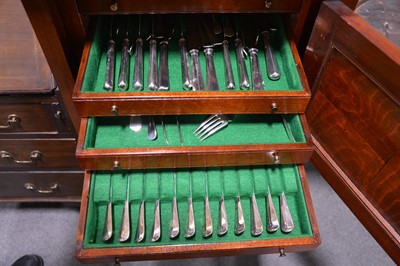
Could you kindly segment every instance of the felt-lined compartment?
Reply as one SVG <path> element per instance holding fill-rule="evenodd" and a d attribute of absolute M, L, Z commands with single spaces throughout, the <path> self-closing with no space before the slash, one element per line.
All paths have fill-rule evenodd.
<path fill-rule="evenodd" d="M 174 194 L 174 169 L 164 169 L 160 172 L 156 169 L 151 170 L 99 171 L 92 172 L 89 195 L 88 208 L 84 235 L 83 248 L 129 247 L 184 244 L 194 244 L 258 240 L 288 239 L 293 238 L 309 237 L 313 235 L 299 173 L 297 165 L 279 165 L 281 166 L 232 167 L 216 168 L 180 169 L 176 170 L 176 184 L 180 229 L 180 233 L 177 239 L 171 240 L 168 236 L 169 225 L 171 217 L 171 207 Z M 275 209 L 280 218 L 279 195 L 284 191 L 294 223 L 294 230 L 290 233 L 284 233 L 279 230 L 270 234 L 266 230 L 266 196 L 268 192 L 269 187 L 274 203 Z M 117 238 L 121 221 L 123 205 L 126 198 L 128 174 L 131 174 L 129 195 L 131 232 L 131 237 L 126 243 L 120 243 Z M 195 236 L 189 240 L 184 237 L 187 218 L 187 200 L 189 196 L 189 170 L 192 174 L 192 194 L 195 214 L 196 232 Z M 259 237 L 253 237 L 250 232 L 251 228 L 250 217 L 250 198 L 254 190 L 259 210 L 265 231 Z M 208 238 L 202 238 L 202 230 L 204 211 L 204 198 L 206 194 L 206 170 L 208 174 L 208 192 L 214 229 L 213 235 Z M 104 224 L 107 204 L 109 200 L 110 179 L 111 175 L 113 212 L 113 238 L 106 243 L 101 240 L 101 236 Z M 161 240 L 154 243 L 150 241 L 154 210 L 154 202 L 159 197 L 161 204 Z M 234 235 L 235 209 L 235 197 L 240 194 L 246 225 L 246 231 L 240 235 Z M 138 218 L 139 206 L 143 198 L 145 202 L 145 221 L 146 229 L 145 240 L 141 243 L 136 243 L 134 240 Z M 219 205 L 219 201 L 223 191 L 229 228 L 227 234 L 223 236 L 217 236 Z"/>
<path fill-rule="evenodd" d="M 261 38 L 258 43 L 260 68 L 265 84 L 266 91 L 302 91 L 303 87 L 298 72 L 291 48 L 281 21 L 278 15 L 274 14 L 267 15 L 274 20 L 274 24 L 278 30 L 272 35 L 270 41 L 274 48 L 278 64 L 281 70 L 281 78 L 276 81 L 270 80 L 267 76 L 263 44 Z M 80 89 L 82 93 L 102 92 L 106 92 L 103 88 L 105 78 L 107 43 L 108 43 L 110 28 L 110 16 L 98 16 L 95 33 L 92 41 L 82 85 Z M 168 57 L 170 88 L 170 92 L 183 92 L 180 54 L 178 42 L 180 35 L 180 29 L 179 20 L 176 18 L 175 33 L 169 42 Z M 130 56 L 130 68 L 129 87 L 127 91 L 120 91 L 117 86 L 121 56 L 121 52 L 122 40 L 125 35 L 126 22 L 123 18 L 117 22 L 115 15 L 113 28 L 120 27 L 119 34 L 114 35 L 116 46 L 115 55 L 116 53 L 115 67 L 114 90 L 118 95 L 122 95 L 127 92 L 134 92 L 140 94 L 140 91 L 136 91 L 132 87 L 133 74 L 135 55 Z M 220 91 L 226 91 L 225 84 L 223 55 L 221 46 L 216 46 L 214 50 L 214 62 Z M 238 77 L 234 42 L 234 38 L 229 38 L 230 50 L 230 55 L 236 87 L 235 91 L 240 91 Z M 143 92 L 149 92 L 147 86 L 149 63 L 149 44 L 145 40 L 144 45 L 144 88 Z M 137 35 L 137 25 L 131 25 L 129 28 L 129 35 L 131 38 L 131 43 L 134 45 Z M 142 19 L 142 36 L 144 40 L 150 35 L 148 31 L 147 19 Z M 206 82 L 205 55 L 200 51 L 200 61 L 204 79 Z M 251 79 L 250 60 L 247 58 L 246 63 L 250 81 Z M 189 91 L 188 96 L 196 95 L 195 91 Z M 156 94 L 166 94 L 169 92 L 161 92 L 157 91 Z M 252 91 L 253 94 L 259 91 Z M 142 17 L 147 18 L 143 14 Z"/>
<path fill-rule="evenodd" d="M 148 117 L 142 117 L 142 129 L 138 132 L 133 132 L 129 127 L 129 123 L 130 117 L 93 117 L 89 118 L 84 146 L 85 149 L 116 148 L 165 147 L 181 146 L 179 132 L 176 121 L 178 119 L 182 136 L 183 146 L 209 146 L 232 145 L 279 144 L 306 143 L 306 139 L 299 115 L 234 115 L 228 126 L 201 142 L 193 133 L 198 126 L 207 116 L 203 115 L 187 115 L 185 116 L 155 116 L 154 118 L 158 134 L 158 138 L 154 141 L 147 140 L 147 123 Z M 164 123 L 165 127 L 165 131 L 169 145 L 165 141 L 161 119 Z M 286 128 L 284 123 L 283 116 L 287 123 Z"/>

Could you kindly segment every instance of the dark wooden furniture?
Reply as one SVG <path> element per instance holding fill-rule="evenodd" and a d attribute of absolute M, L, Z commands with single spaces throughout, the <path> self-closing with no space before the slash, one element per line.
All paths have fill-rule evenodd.
<path fill-rule="evenodd" d="M 335 1 L 323 4 L 307 49 L 303 59 L 307 76 L 312 88 L 313 97 L 306 113 L 315 147 L 315 152 L 312 158 L 313 163 L 333 188 L 380 244 L 397 263 L 400 261 L 400 209 L 399 202 L 400 188 L 399 177 L 400 169 L 399 158 L 400 136 L 400 92 L 398 88 L 400 73 L 400 49 L 351 11 Z"/>
<path fill-rule="evenodd" d="M 81 189 L 79 185 L 83 178 L 83 173 L 80 169 L 75 158 L 76 140 L 76 133 L 61 96 L 40 46 L 21 3 L 10 1 L 1 4 L 8 7 L 1 9 L 0 49 L 1 53 L 0 72 L 1 79 L 0 92 L 0 109 L 1 113 L 0 124 L 0 201 L 76 201 L 80 199 Z"/>
<path fill-rule="evenodd" d="M 336 2 L 323 5 L 303 61 L 307 76 L 312 87 L 312 101 L 306 113 L 316 151 L 312 158 L 313 163 L 393 259 L 399 263 L 398 205 L 398 165 L 399 160 L 398 143 L 398 112 L 399 96 L 395 86 L 398 80 L 399 61 L 397 48 L 390 44 L 349 9 L 342 4 Z M 184 12 L 237 12 L 237 3 L 204 1 L 179 3 L 175 6 L 165 6 L 164 1 L 151 1 L 149 5 L 139 6 L 131 1 L 90 1 L 80 0 L 74 1 L 22 0 L 44 50 L 44 52 L 62 92 L 68 102 L 67 107 L 73 109 L 71 96 L 81 51 L 86 33 L 86 21 L 90 16 L 99 14 L 152 13 L 156 12 L 166 13 L 177 10 Z M 271 11 L 285 13 L 292 26 L 295 43 L 301 55 L 305 48 L 321 2 L 316 1 L 265 1 L 262 6 L 256 1 L 246 4 L 245 11 L 267 13 Z M 76 255 L 83 260 L 93 262 L 135 259 L 149 259 L 144 255 L 148 249 L 152 254 L 152 258 L 174 257 L 178 254 L 167 248 L 156 248 L 94 249 L 93 251 L 82 249 L 82 242 L 85 228 L 90 175 L 89 171 L 85 179 L 82 203 L 82 214 L 79 225 Z M 209 250 L 213 250 L 213 255 L 228 254 L 237 248 L 245 253 L 270 252 L 263 248 L 271 248 L 276 253 L 280 247 L 307 249 L 319 244 L 319 234 L 317 229 L 314 233 L 314 240 L 310 242 L 255 243 L 253 250 L 242 250 L 239 242 L 233 249 L 222 244 L 220 252 L 213 246 L 200 248 L 176 247 L 176 252 L 203 254 Z M 90 115 L 89 111 L 79 106 L 78 93 L 74 91 L 78 109 L 83 115 Z M 116 157 L 112 155 L 106 165 L 111 168 Z M 74 126 L 78 130 L 79 118 L 73 115 Z M 357 1 L 345 1 L 353 9 Z M 315 230 L 316 226 L 311 210 L 310 215 Z M 109 112 L 113 108 L 104 108 Z M 271 111 L 269 105 L 266 113 Z"/>

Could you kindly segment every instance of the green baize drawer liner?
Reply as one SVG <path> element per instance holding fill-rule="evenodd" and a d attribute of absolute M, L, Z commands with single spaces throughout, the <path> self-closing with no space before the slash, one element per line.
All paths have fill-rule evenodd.
<path fill-rule="evenodd" d="M 274 48 L 277 61 L 281 71 L 281 78 L 275 82 L 267 78 L 266 67 L 262 37 L 258 42 L 258 53 L 260 68 L 267 91 L 302 91 L 303 89 L 294 59 L 292 51 L 283 26 L 278 15 L 268 14 L 274 18 L 278 29 L 276 33 L 271 35 L 270 41 Z M 92 41 L 85 73 L 81 90 L 82 93 L 99 92 L 106 92 L 103 88 L 105 77 L 107 50 L 110 28 L 110 17 L 103 16 L 98 18 L 93 41 Z M 168 60 L 170 87 L 170 91 L 183 91 L 180 52 L 178 42 L 180 35 L 179 31 L 175 33 L 169 42 L 168 55 Z M 214 61 L 218 83 L 221 91 L 226 91 L 225 80 L 223 54 L 221 45 L 217 45 L 214 49 Z M 121 58 L 122 40 L 126 34 L 121 30 L 119 34 L 114 37 L 116 43 L 115 54 L 116 59 L 115 64 L 114 92 L 118 93 L 123 93 L 117 88 Z M 143 19 L 142 34 L 144 42 L 144 91 L 149 91 L 147 87 L 149 64 L 149 43 L 145 39 L 149 36 L 146 30 L 145 19 Z M 128 92 L 139 92 L 133 89 L 132 85 L 135 57 L 134 53 L 135 49 L 135 42 L 137 34 L 137 25 L 130 27 L 129 35 L 133 46 L 132 50 L 133 55 L 130 58 L 130 72 Z M 230 48 L 230 55 L 236 88 L 239 92 L 239 80 L 234 42 L 234 38 L 229 38 Z M 201 48 L 200 51 L 200 61 L 204 80 L 206 83 L 206 66 L 205 57 Z M 247 56 L 246 63 L 247 69 L 250 81 L 251 83 L 251 75 L 250 60 Z M 178 21 L 174 29 L 180 29 Z M 126 25 L 121 26 L 125 31 Z M 157 93 L 169 93 L 165 92 L 157 91 Z M 190 92 L 189 96 L 196 92 Z M 158 52 L 159 55 L 159 46 L 157 46 Z"/>
<path fill-rule="evenodd" d="M 194 244 L 259 240 L 287 239 L 313 236 L 297 165 L 281 165 L 275 166 L 208 168 L 208 191 L 214 231 L 210 238 L 202 238 L 206 174 L 206 169 L 191 169 L 192 175 L 192 193 L 195 217 L 196 233 L 192 239 L 185 239 L 185 230 L 187 219 L 187 202 L 189 195 L 189 169 L 176 169 L 176 184 L 180 229 L 180 234 L 176 239 L 170 240 L 168 233 L 171 216 L 172 200 L 174 196 L 174 169 L 163 169 L 160 173 L 160 185 L 158 170 L 124 170 L 112 172 L 113 238 L 108 242 L 103 242 L 101 238 L 106 214 L 106 207 L 109 200 L 110 179 L 111 171 L 92 171 L 86 225 L 83 244 L 84 248 L 128 247 L 185 244 Z M 294 222 L 294 230 L 290 233 L 284 233 L 279 230 L 270 234 L 266 230 L 266 197 L 269 187 L 278 217 L 280 217 L 279 198 L 280 194 L 284 191 Z M 127 242 L 119 243 L 118 236 L 124 202 L 126 197 L 127 183 L 129 173 L 131 175 L 129 196 L 131 229 L 131 237 Z M 263 225 L 264 231 L 258 238 L 251 235 L 250 210 L 250 198 L 254 190 Z M 161 239 L 157 242 L 151 242 L 150 238 L 154 216 L 154 204 L 160 192 L 161 224 Z M 246 229 L 241 235 L 235 235 L 234 231 L 235 215 L 235 197 L 240 194 L 245 219 Z M 223 190 L 229 228 L 225 236 L 217 236 L 219 205 L 219 201 Z M 135 243 L 135 238 L 139 209 L 142 197 L 145 201 L 145 223 L 146 229 L 145 238 L 142 243 Z"/>
<path fill-rule="evenodd" d="M 284 115 L 288 128 L 284 126 L 282 115 L 235 115 L 231 123 L 226 127 L 205 140 L 200 142 L 193 133 L 198 126 L 207 116 L 203 115 L 188 115 L 186 116 L 177 116 L 180 124 L 183 146 L 209 146 L 232 145 L 277 144 L 306 143 L 303 129 L 298 115 Z M 155 116 L 155 120 L 157 124 L 158 138 L 154 141 L 147 140 L 147 117 L 142 117 L 143 126 L 140 132 L 133 132 L 129 127 L 129 121 L 130 117 L 93 117 L 89 118 L 88 125 L 84 147 L 85 149 L 108 148 L 122 148 L 157 147 L 180 146 L 180 138 L 175 116 Z M 161 119 L 163 119 L 169 144 L 168 146 L 163 136 L 161 123 Z M 290 131 L 294 138 L 294 140 L 290 135 Z"/>

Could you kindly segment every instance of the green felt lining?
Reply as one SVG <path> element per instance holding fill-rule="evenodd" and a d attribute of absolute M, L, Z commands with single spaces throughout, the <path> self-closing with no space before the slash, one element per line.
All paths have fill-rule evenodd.
<path fill-rule="evenodd" d="M 306 141 L 300 119 L 298 115 L 284 115 L 286 121 L 290 130 L 287 130 L 284 125 L 282 115 L 235 115 L 227 126 L 202 142 L 198 140 L 193 133 L 198 126 L 207 116 L 203 115 L 186 115 L 184 116 L 178 116 L 182 136 L 183 146 L 203 146 L 257 144 L 276 144 L 305 143 Z M 142 117 L 143 126 L 140 132 L 133 132 L 129 127 L 129 123 L 130 117 L 93 117 L 89 118 L 86 137 L 84 147 L 85 149 L 108 148 L 122 148 L 157 147 L 180 146 L 180 138 L 175 116 L 156 116 L 155 119 L 158 137 L 154 142 L 147 139 L 147 123 L 148 117 Z M 164 138 L 161 120 L 164 122 L 166 135 L 169 143 L 168 146 Z M 293 140 L 287 131 L 291 131 L 295 140 Z"/>
<path fill-rule="evenodd" d="M 260 239 L 270 239 L 304 237 L 313 236 L 297 165 L 281 165 L 279 166 L 271 166 L 243 167 L 237 168 L 229 167 L 208 169 L 208 189 L 214 232 L 210 238 L 204 239 L 201 233 L 203 221 L 206 174 L 206 169 L 192 169 L 192 192 L 195 216 L 196 234 L 191 240 L 184 237 L 187 218 L 187 200 L 189 196 L 189 169 L 176 169 L 176 177 L 177 195 L 180 229 L 180 234 L 177 239 L 171 240 L 168 236 L 169 224 L 171 216 L 171 203 L 174 193 L 173 169 L 162 170 L 159 180 L 158 170 L 150 170 L 116 171 L 112 172 L 113 233 L 114 237 L 108 242 L 104 243 L 101 238 L 109 195 L 111 171 L 96 171 L 92 173 L 86 225 L 83 244 L 84 248 L 94 248 L 161 245 L 242 241 Z M 269 187 L 276 211 L 280 218 L 279 195 L 284 191 L 294 222 L 294 230 L 290 233 L 284 233 L 279 230 L 274 233 L 266 233 L 266 197 Z M 130 208 L 131 236 L 127 242 L 119 244 L 118 236 L 124 202 L 126 198 L 127 182 L 129 173 L 131 175 L 129 196 Z M 263 223 L 264 231 L 259 237 L 250 236 L 250 198 L 254 190 L 258 206 Z M 161 240 L 154 243 L 150 241 L 151 230 L 153 221 L 154 203 L 157 198 L 160 198 L 161 206 Z M 240 195 L 245 219 L 246 229 L 242 235 L 234 235 L 235 207 L 235 199 L 236 195 Z M 229 228 L 226 236 L 218 236 L 216 232 L 218 225 L 219 201 L 223 190 Z M 145 217 L 146 233 L 144 242 L 138 244 L 134 240 L 138 217 L 140 201 L 145 199 Z"/>
<path fill-rule="evenodd" d="M 266 91 L 302 91 L 303 89 L 290 46 L 289 42 L 285 35 L 285 31 L 278 15 L 268 14 L 275 20 L 278 31 L 271 36 L 271 43 L 274 47 L 278 64 L 281 70 L 281 78 L 275 82 L 267 78 L 266 65 L 262 41 L 259 41 L 259 59 L 260 67 L 265 84 Z M 104 16 L 98 17 L 94 38 L 91 45 L 86 69 L 81 90 L 83 93 L 98 92 L 104 92 L 103 87 L 105 77 L 106 55 L 110 24 L 110 17 Z M 178 42 L 179 34 L 175 33 L 169 43 L 168 63 L 170 83 L 170 91 L 183 91 L 182 82 L 180 52 Z M 222 46 L 216 46 L 214 50 L 214 60 L 218 83 L 221 91 L 226 91 Z M 120 33 L 114 37 L 116 44 L 116 53 L 114 91 L 120 93 L 125 93 L 120 91 L 116 85 L 118 80 L 120 62 L 121 60 L 121 50 L 122 40 L 124 36 L 124 30 L 120 30 Z M 239 85 L 234 42 L 234 38 L 229 39 L 230 49 L 230 54 L 236 87 L 236 91 L 239 91 Z M 149 91 L 146 86 L 148 77 L 149 53 L 148 42 L 144 41 L 144 82 L 145 88 L 143 91 Z M 136 92 L 141 93 L 132 89 L 132 84 L 135 55 L 130 56 L 130 75 L 128 92 Z M 129 36 L 132 36 L 131 41 L 134 45 L 137 35 L 137 26 L 132 26 L 129 31 Z M 201 51 L 200 56 L 200 61 L 204 79 L 206 82 L 205 57 Z M 250 79 L 251 75 L 249 58 L 247 58 L 246 63 Z M 143 30 L 143 39 L 147 38 L 148 34 Z M 175 29 L 180 29 L 178 21 Z M 143 28 L 147 28 L 144 21 Z M 133 46 L 133 54 L 136 48 Z M 120 27 L 125 29 L 124 24 Z M 113 23 L 118 25 L 118 21 Z M 169 93 L 167 92 L 157 92 L 160 93 Z"/>

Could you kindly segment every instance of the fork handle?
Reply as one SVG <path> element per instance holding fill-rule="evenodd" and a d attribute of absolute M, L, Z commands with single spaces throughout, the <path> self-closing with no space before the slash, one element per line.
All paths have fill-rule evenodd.
<path fill-rule="evenodd" d="M 263 90 L 264 88 L 264 82 L 261 74 L 258 57 L 258 49 L 254 48 L 250 48 L 249 50 L 250 56 L 251 65 L 252 81 L 253 90 Z"/>
<path fill-rule="evenodd" d="M 183 37 L 182 36 L 179 40 L 180 50 L 181 60 L 182 80 L 182 84 L 184 89 L 187 90 L 191 89 L 190 78 L 190 69 L 189 65 L 188 54 L 186 44 L 186 39 Z"/>
<path fill-rule="evenodd" d="M 207 84 L 206 89 L 212 91 L 218 91 L 219 89 L 218 81 L 217 80 L 215 67 L 214 63 L 213 52 L 213 48 L 209 48 L 211 47 L 204 49 L 204 53 L 206 58 L 206 68 Z"/>
<path fill-rule="evenodd" d="M 204 90 L 204 82 L 201 70 L 199 58 L 199 50 L 197 49 L 194 49 L 190 50 L 190 53 L 192 61 L 192 73 L 193 71 L 192 78 L 192 90 L 196 91 L 197 90 Z"/>
<path fill-rule="evenodd" d="M 222 44 L 223 44 L 223 51 L 224 59 L 225 73 L 226 89 L 229 90 L 234 90 L 235 88 L 235 83 L 233 75 L 232 66 L 230 58 L 229 49 L 229 44 L 227 40 L 224 40 Z"/>
<path fill-rule="evenodd" d="M 239 78 L 239 85 L 241 89 L 249 89 L 250 87 L 249 79 L 247 70 L 244 57 L 244 50 L 242 42 L 238 37 L 235 41 L 236 49 L 237 66 L 238 70 Z"/>

